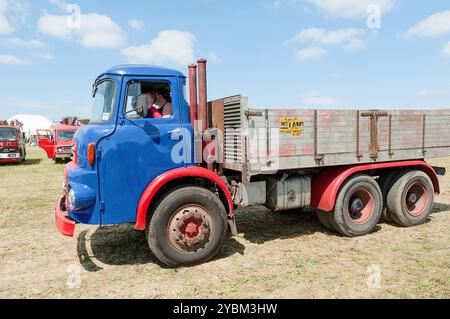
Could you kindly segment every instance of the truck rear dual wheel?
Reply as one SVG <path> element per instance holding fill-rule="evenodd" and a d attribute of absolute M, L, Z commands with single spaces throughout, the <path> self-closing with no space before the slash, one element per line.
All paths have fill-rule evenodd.
<path fill-rule="evenodd" d="M 158 203 L 152 216 L 149 216 L 146 237 L 150 248 L 157 258 L 167 265 L 172 267 L 196 265 L 207 261 L 214 257 L 223 244 L 228 229 L 227 214 L 224 206 L 217 196 L 210 191 L 200 187 L 190 186 L 172 190 Z"/>
<path fill-rule="evenodd" d="M 387 208 L 387 197 L 388 193 L 392 186 L 398 178 L 399 175 L 403 173 L 403 171 L 395 170 L 396 171 L 383 172 L 380 176 L 378 180 L 378 183 L 381 189 L 383 198 L 383 203 L 382 220 L 388 222 L 392 221 L 392 218 L 391 218 Z"/>
<path fill-rule="evenodd" d="M 378 223 L 381 217 L 383 205 L 383 196 L 379 185 L 372 177 L 365 175 L 355 175 L 347 180 L 341 188 L 337 197 L 334 212 L 327 213 L 322 211 L 318 213 L 319 220 L 323 223 L 327 224 L 329 229 L 333 229 L 345 236 L 353 237 L 365 235 L 372 232 Z"/>
<path fill-rule="evenodd" d="M 402 172 L 397 178 L 390 189 L 387 196 L 387 208 L 390 216 L 398 225 L 405 227 L 409 227 L 421 224 L 427 221 L 432 211 L 434 196 L 434 188 L 429 176 L 424 172 L 416 170 L 408 170 Z"/>
<path fill-rule="evenodd" d="M 327 229 L 333 232 L 337 231 L 336 230 L 331 223 L 332 213 L 329 212 L 319 211 L 318 210 L 317 215 L 318 219 L 322 226 L 323 226 Z"/>

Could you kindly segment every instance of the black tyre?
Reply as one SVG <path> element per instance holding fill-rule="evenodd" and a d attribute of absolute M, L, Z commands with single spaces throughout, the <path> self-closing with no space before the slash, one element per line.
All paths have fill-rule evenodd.
<path fill-rule="evenodd" d="M 224 206 L 217 196 L 210 191 L 200 187 L 190 186 L 173 190 L 165 195 L 157 205 L 152 216 L 149 216 L 146 237 L 150 248 L 157 258 L 171 267 L 196 265 L 210 260 L 218 251 L 222 245 L 227 233 L 227 214 Z"/>
<path fill-rule="evenodd" d="M 330 215 L 332 215 L 332 213 L 321 211 L 319 211 L 315 214 L 317 214 L 317 218 L 322 225 L 324 227 L 329 230 L 334 231 L 332 232 L 336 231 L 330 222 Z"/>
<path fill-rule="evenodd" d="M 403 172 L 392 186 L 387 196 L 387 208 L 390 216 L 399 226 L 408 227 L 418 225 L 424 223 L 429 217 L 432 211 L 434 196 L 434 187 L 428 175 L 421 171 L 413 170 Z"/>
<path fill-rule="evenodd" d="M 383 203 L 382 220 L 389 222 L 393 220 L 391 218 L 387 208 L 387 197 L 388 193 L 392 186 L 398 178 L 399 174 L 403 173 L 401 172 L 403 171 L 394 170 L 396 171 L 391 171 L 383 172 L 380 176 L 378 180 L 378 183 L 380 187 L 383 197 Z"/>
<path fill-rule="evenodd" d="M 346 236 L 353 237 L 365 235 L 372 232 L 375 228 L 381 217 L 383 206 L 383 199 L 381 190 L 378 184 L 372 177 L 365 175 L 355 175 L 347 180 L 341 188 L 336 200 L 335 210 L 333 215 L 334 221 L 334 225 L 341 234 Z"/>

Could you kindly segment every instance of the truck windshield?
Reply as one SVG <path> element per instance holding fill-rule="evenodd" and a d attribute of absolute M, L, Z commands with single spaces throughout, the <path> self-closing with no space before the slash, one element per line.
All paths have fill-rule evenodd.
<path fill-rule="evenodd" d="M 114 105 L 116 90 L 116 85 L 114 81 L 110 80 L 106 80 L 97 84 L 95 91 L 94 100 L 92 106 L 91 119 L 91 123 L 101 123 L 110 120 L 113 114 L 114 109 Z"/>
<path fill-rule="evenodd" d="M 16 136 L 17 137 L 15 129 L 11 128 L 0 128 L 0 141 L 11 141 L 16 140 Z"/>
<path fill-rule="evenodd" d="M 71 130 L 67 131 L 58 131 L 57 134 L 57 139 L 60 141 L 71 141 L 73 138 L 75 134 L 75 132 L 74 130 Z"/>

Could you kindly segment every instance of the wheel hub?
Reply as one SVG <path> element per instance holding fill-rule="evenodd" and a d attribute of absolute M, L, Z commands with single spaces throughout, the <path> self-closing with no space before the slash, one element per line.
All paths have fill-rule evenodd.
<path fill-rule="evenodd" d="M 419 181 L 420 182 L 413 183 L 407 191 L 404 200 L 406 210 L 409 215 L 416 217 L 420 216 L 426 212 L 428 206 L 430 201 L 430 197 L 428 191 L 426 187 L 423 183 Z"/>
<path fill-rule="evenodd" d="M 361 213 L 362 210 L 364 205 L 363 201 L 359 198 L 356 198 L 352 201 L 351 208 L 352 213 L 356 215 Z"/>
<path fill-rule="evenodd" d="M 364 187 L 360 187 L 352 192 L 351 196 L 347 205 L 347 211 L 352 222 L 356 224 L 363 224 L 367 222 L 373 214 L 375 209 L 373 197 L 371 191 Z"/>
<path fill-rule="evenodd" d="M 204 247 L 210 239 L 211 219 L 205 209 L 198 206 L 189 206 L 181 209 L 174 214 L 169 225 L 169 238 L 171 243 L 177 248 L 184 251 L 196 251 Z"/>
<path fill-rule="evenodd" d="M 418 200 L 418 195 L 415 193 L 411 193 L 410 195 L 409 193 L 408 199 L 408 203 L 411 204 L 416 204 Z"/>

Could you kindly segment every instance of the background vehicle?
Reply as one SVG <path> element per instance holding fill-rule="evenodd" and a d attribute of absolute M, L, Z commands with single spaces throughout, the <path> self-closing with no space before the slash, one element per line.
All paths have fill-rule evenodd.
<path fill-rule="evenodd" d="M 354 110 L 254 109 L 248 107 L 248 98 L 240 95 L 207 102 L 206 60 L 199 60 L 197 84 L 197 65 L 189 66 L 190 92 L 190 107 L 184 96 L 185 78 L 181 73 L 164 68 L 135 66 L 118 66 L 101 75 L 94 84 L 94 117 L 91 123 L 76 132 L 74 160 L 67 165 L 65 173 L 65 195 L 55 204 L 57 228 L 65 235 L 73 236 L 76 223 L 103 225 L 135 222 L 135 230 L 145 231 L 149 247 L 162 262 L 172 266 L 197 264 L 211 259 L 220 248 L 228 231 L 237 235 L 234 208 L 263 204 L 275 211 L 308 208 L 316 209 L 320 221 L 327 228 L 346 236 L 360 236 L 372 232 L 383 215 L 402 226 L 413 226 L 425 222 L 431 212 L 434 195 L 440 192 L 437 174 L 444 174 L 446 170 L 431 167 L 423 158 L 450 155 L 450 110 L 420 111 L 364 111 Z M 148 93 L 162 88 L 171 92 L 172 116 L 164 118 L 148 118 Z"/>
<path fill-rule="evenodd" d="M 0 121 L 0 163 L 21 163 L 26 160 L 26 148 L 24 139 L 24 135 L 21 128 L 21 124 L 17 121 L 9 123 L 6 121 Z"/>
<path fill-rule="evenodd" d="M 49 158 L 54 160 L 55 162 L 59 161 L 63 161 L 71 158 L 72 154 L 73 142 L 73 138 L 76 132 L 81 126 L 76 120 L 66 120 L 69 118 L 64 118 L 60 125 L 56 125 L 50 130 L 37 130 L 38 136 L 38 146 L 44 150 Z"/>

